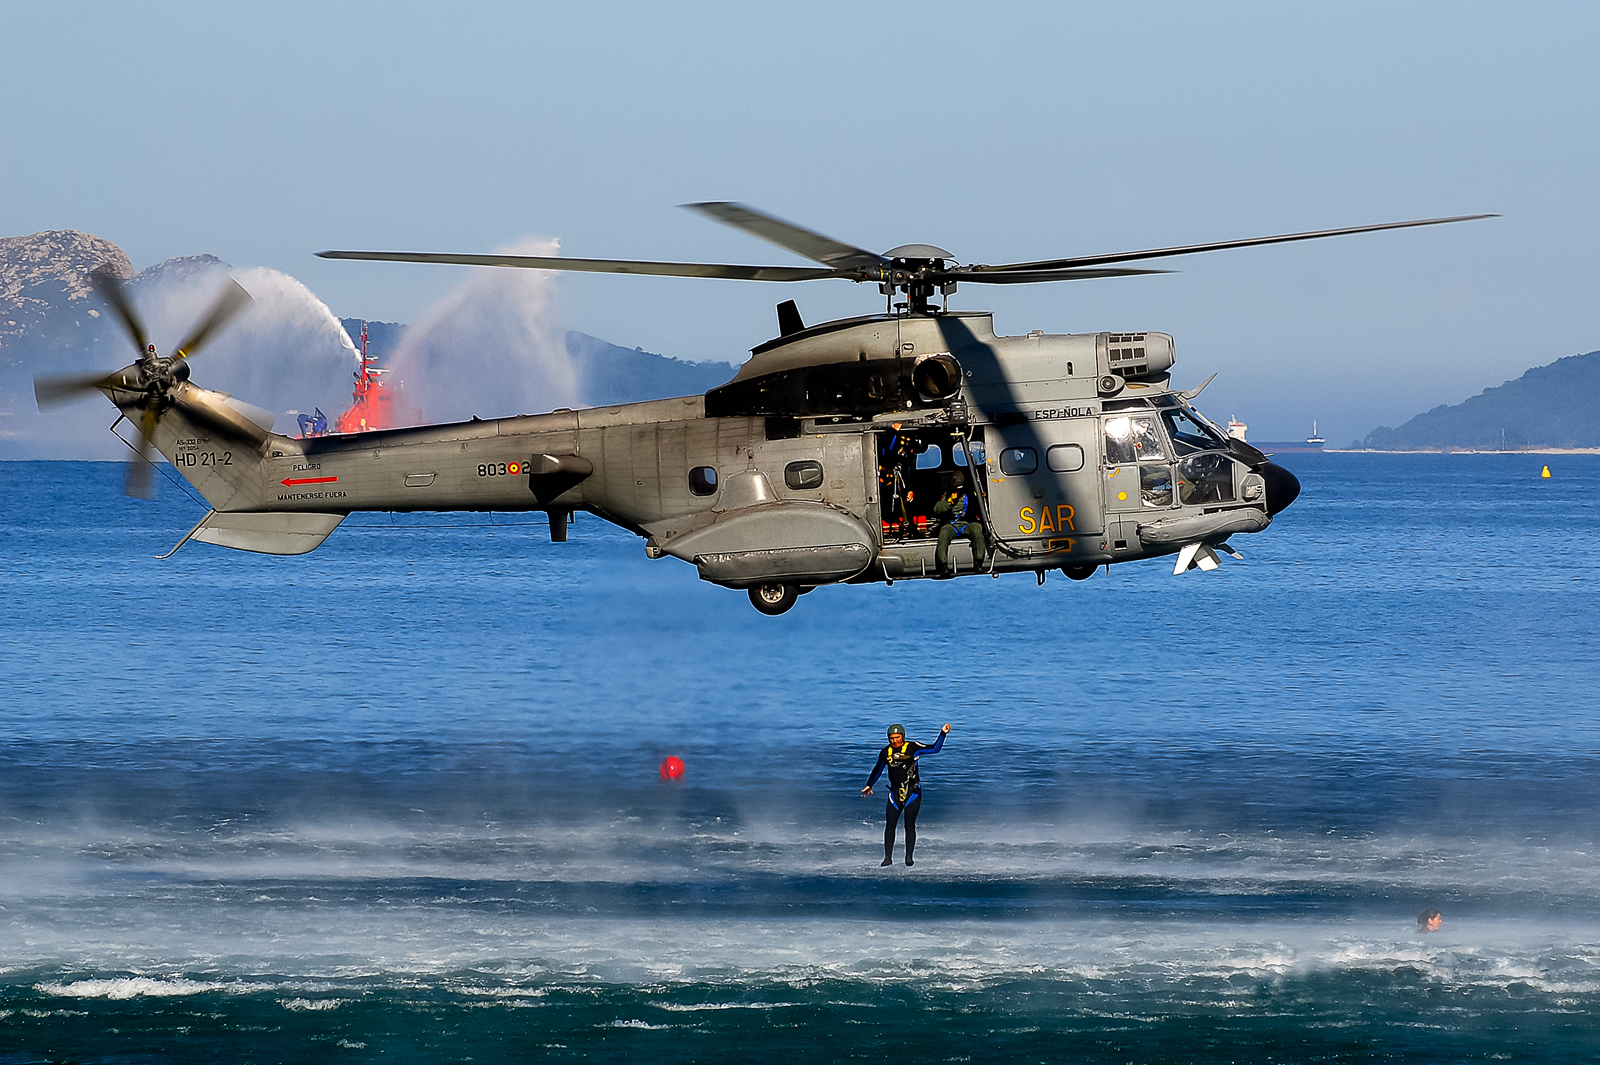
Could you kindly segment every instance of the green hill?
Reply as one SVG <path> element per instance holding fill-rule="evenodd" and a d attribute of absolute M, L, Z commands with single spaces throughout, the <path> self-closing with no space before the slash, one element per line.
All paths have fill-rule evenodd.
<path fill-rule="evenodd" d="M 1578 448 L 1600 447 L 1600 411 L 1594 400 L 1600 393 L 1600 351 L 1567 357 L 1529 370 L 1521 376 L 1455 405 L 1441 405 L 1415 417 L 1397 428 L 1379 427 L 1353 446 L 1376 450 L 1411 450 L 1456 448 L 1486 450 L 1546 447 Z"/>

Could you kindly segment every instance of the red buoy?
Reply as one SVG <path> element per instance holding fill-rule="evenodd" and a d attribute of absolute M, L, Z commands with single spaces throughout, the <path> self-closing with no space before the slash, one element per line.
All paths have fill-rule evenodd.
<path fill-rule="evenodd" d="M 665 779 L 677 779 L 685 773 L 685 763 L 676 756 L 669 756 L 664 759 L 659 768 L 661 777 Z"/>

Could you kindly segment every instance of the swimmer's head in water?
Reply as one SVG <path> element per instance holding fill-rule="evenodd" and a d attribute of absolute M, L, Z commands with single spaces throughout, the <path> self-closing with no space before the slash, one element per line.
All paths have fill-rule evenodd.
<path fill-rule="evenodd" d="M 1442 916 L 1439 910 L 1430 908 L 1422 910 L 1418 918 L 1418 930 L 1422 932 L 1438 932 L 1442 924 Z"/>
<path fill-rule="evenodd" d="M 897 737 L 904 738 L 905 732 L 903 725 L 897 723 L 891 725 L 888 729 L 887 734 L 890 739 Z"/>

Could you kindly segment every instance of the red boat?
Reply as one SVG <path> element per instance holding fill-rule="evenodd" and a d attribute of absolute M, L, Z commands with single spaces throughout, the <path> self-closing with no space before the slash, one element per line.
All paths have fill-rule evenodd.
<path fill-rule="evenodd" d="M 402 424 L 418 424 L 423 420 L 420 411 L 405 406 L 403 399 L 403 383 L 397 381 L 392 385 L 381 378 L 390 371 L 376 365 L 378 358 L 369 353 L 367 325 L 363 321 L 360 336 L 360 367 L 354 374 L 355 381 L 351 406 L 334 420 L 332 432 L 339 434 L 350 434 L 397 427 Z M 299 415 L 302 437 L 322 436 L 329 432 L 326 417 L 318 410 L 315 415 Z"/>

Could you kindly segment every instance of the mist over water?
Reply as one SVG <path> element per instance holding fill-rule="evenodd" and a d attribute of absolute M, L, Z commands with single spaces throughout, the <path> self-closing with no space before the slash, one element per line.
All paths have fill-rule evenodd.
<path fill-rule="evenodd" d="M 394 373 L 405 381 L 408 398 L 422 407 L 428 421 L 439 423 L 543 412 L 578 403 L 577 377 L 565 344 L 565 330 L 558 325 L 553 272 L 510 268 L 474 269 L 466 282 L 448 298 L 426 312 L 407 331 L 390 363 Z M 496 250 L 500 253 L 551 257 L 559 252 L 559 243 L 528 238 Z"/>
<path fill-rule="evenodd" d="M 1306 488 L 1301 500 L 1218 572 L 1174 578 L 1160 562 L 1117 567 L 1084 583 L 1019 577 L 817 590 L 774 620 L 672 560 L 647 561 L 635 538 L 581 515 L 564 545 L 526 516 L 355 515 L 314 555 L 278 560 L 191 544 L 166 564 L 153 562 L 204 509 L 177 490 L 150 506 L 121 497 L 115 465 L 0 463 L 8 542 L 0 651 L 8 698 L 0 738 L 0 1055 L 225 1058 L 735 1060 L 796 1054 L 1100 1061 L 1592 1061 L 1600 1050 L 1600 724 L 1595 715 L 1595 457 L 1285 455 Z M 927 759 L 916 867 L 880 869 L 882 799 L 857 797 L 890 720 L 927 739 L 945 719 L 956 725 L 943 752 Z M 670 752 L 689 765 L 683 782 L 662 782 L 655 767 Z M 1422 906 L 1444 911 L 1442 932 L 1415 932 Z"/>

